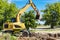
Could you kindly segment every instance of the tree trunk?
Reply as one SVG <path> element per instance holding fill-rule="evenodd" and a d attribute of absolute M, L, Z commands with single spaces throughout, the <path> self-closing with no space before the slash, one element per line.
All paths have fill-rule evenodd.
<path fill-rule="evenodd" d="M 51 23 L 51 29 L 54 29 L 54 24 Z"/>

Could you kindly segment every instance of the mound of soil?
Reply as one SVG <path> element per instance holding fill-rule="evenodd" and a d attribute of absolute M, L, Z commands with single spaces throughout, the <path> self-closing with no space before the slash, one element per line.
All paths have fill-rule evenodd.
<path fill-rule="evenodd" d="M 59 39 L 60 40 L 59 37 L 60 37 L 60 33 L 52 34 L 54 33 L 30 33 L 30 35 L 28 37 L 22 36 L 19 37 L 18 40 L 55 40 Z"/>

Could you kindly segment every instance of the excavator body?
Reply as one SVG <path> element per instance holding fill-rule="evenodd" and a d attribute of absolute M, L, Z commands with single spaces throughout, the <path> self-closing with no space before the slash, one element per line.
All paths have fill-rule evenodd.
<path fill-rule="evenodd" d="M 3 30 L 7 32 L 9 31 L 12 32 L 18 32 L 25 29 L 25 24 L 23 23 L 17 22 L 13 23 L 7 22 L 3 24 Z"/>

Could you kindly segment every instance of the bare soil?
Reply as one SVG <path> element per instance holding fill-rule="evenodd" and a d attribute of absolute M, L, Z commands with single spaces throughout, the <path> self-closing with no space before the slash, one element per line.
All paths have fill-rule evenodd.
<path fill-rule="evenodd" d="M 60 40 L 60 33 L 31 33 L 30 36 L 27 37 L 23 36 L 18 37 L 18 40 Z"/>

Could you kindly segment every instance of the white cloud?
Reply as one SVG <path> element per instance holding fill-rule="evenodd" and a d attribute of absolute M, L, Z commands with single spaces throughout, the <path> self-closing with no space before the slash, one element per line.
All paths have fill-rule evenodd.
<path fill-rule="evenodd" d="M 8 3 L 11 3 L 12 1 L 13 0 L 8 0 Z"/>

